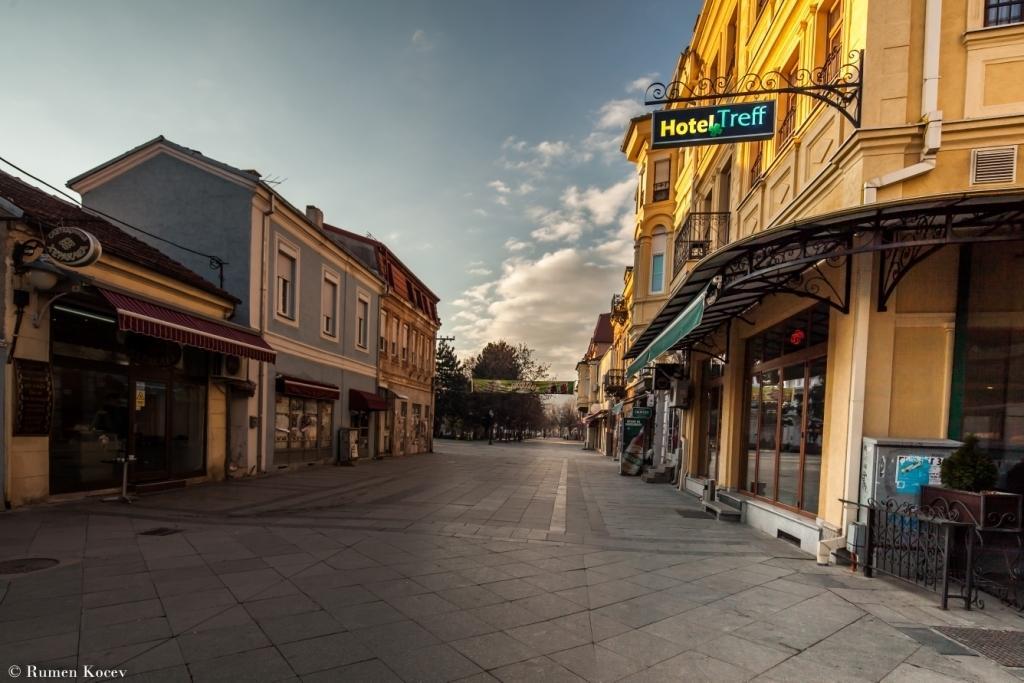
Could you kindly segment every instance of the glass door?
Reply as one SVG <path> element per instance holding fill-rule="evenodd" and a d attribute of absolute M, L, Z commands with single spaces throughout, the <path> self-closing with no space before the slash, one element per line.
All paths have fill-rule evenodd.
<path fill-rule="evenodd" d="M 132 471 L 136 480 L 150 480 L 165 477 L 169 474 L 167 454 L 168 443 L 167 434 L 168 394 L 166 381 L 146 379 L 135 379 L 132 400 L 133 407 L 132 438 L 132 453 L 137 457 Z"/>

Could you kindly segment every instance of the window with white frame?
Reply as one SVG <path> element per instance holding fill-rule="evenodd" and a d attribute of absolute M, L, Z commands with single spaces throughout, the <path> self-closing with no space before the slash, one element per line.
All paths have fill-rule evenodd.
<path fill-rule="evenodd" d="M 388 315 L 387 311 L 382 310 L 379 325 L 379 351 L 386 354 L 388 349 L 388 343 L 387 336 L 389 328 L 388 323 Z"/>
<path fill-rule="evenodd" d="M 283 242 L 278 243 L 275 274 L 276 278 L 276 299 L 275 310 L 278 315 L 293 321 L 297 319 L 298 263 L 298 250 Z"/>
<path fill-rule="evenodd" d="M 360 292 L 357 296 L 356 315 L 356 345 L 363 349 L 368 348 L 368 331 L 369 309 L 369 298 Z"/>
<path fill-rule="evenodd" d="M 392 321 L 392 327 L 390 343 L 391 345 L 391 356 L 397 356 L 398 352 L 398 346 L 399 328 L 400 322 L 396 315 Z"/>
<path fill-rule="evenodd" d="M 665 284 L 665 257 L 666 243 L 667 239 L 664 227 L 658 226 L 655 230 L 652 241 L 650 292 L 653 294 L 663 292 Z"/>
<path fill-rule="evenodd" d="M 336 339 L 338 335 L 339 277 L 336 273 L 324 270 L 323 275 L 321 301 L 321 331 L 324 336 Z"/>

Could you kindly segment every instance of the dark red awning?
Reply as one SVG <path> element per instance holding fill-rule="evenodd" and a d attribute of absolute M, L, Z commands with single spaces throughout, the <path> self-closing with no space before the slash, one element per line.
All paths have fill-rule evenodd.
<path fill-rule="evenodd" d="M 383 411 L 387 410 L 387 404 L 386 400 L 372 393 L 350 388 L 349 397 L 350 410 L 359 412 L 378 411 Z"/>
<path fill-rule="evenodd" d="M 100 292 L 116 310 L 119 329 L 170 341 L 189 346 L 215 352 L 246 357 L 265 362 L 274 362 L 277 354 L 258 334 L 161 305 L 109 290 L 99 288 Z"/>
<path fill-rule="evenodd" d="M 341 392 L 338 386 L 285 375 L 277 375 L 277 392 L 286 395 L 312 399 L 335 400 L 340 398 Z"/>

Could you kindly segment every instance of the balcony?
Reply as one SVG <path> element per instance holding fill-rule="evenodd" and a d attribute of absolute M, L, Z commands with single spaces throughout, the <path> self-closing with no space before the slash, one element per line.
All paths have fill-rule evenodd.
<path fill-rule="evenodd" d="M 681 272 L 686 261 L 700 260 L 713 251 L 727 244 L 729 240 L 729 234 L 730 212 L 695 212 L 688 214 L 675 241 L 674 265 L 673 276 Z"/>
<path fill-rule="evenodd" d="M 795 131 L 796 113 L 795 101 L 790 95 L 790 102 L 777 129 L 776 150 L 780 150 L 792 137 Z"/>
<path fill-rule="evenodd" d="M 626 387 L 625 372 L 623 369 L 610 369 L 605 375 L 603 381 L 605 392 L 617 396 L 624 396 Z"/>

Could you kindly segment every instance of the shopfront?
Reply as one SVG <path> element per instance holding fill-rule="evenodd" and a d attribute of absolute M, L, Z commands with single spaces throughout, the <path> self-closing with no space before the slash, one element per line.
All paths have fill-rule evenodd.
<path fill-rule="evenodd" d="M 743 490 L 757 497 L 809 515 L 817 514 L 820 481 L 824 420 L 829 308 L 824 304 L 819 304 L 748 339 L 746 343 L 745 385 L 749 399 L 746 417 L 746 459 L 741 469 Z"/>
<path fill-rule="evenodd" d="M 278 467 L 320 462 L 335 458 L 335 406 L 341 394 L 339 387 L 298 377 L 278 375 L 276 379 L 274 461 Z"/>
<path fill-rule="evenodd" d="M 129 482 L 137 486 L 223 474 L 226 445 L 225 417 L 230 395 L 241 384 L 215 375 L 225 356 L 238 353 L 263 360 L 273 359 L 273 352 L 257 335 L 116 291 L 88 287 L 80 293 L 60 298 L 49 308 L 50 360 L 48 368 L 52 397 L 49 436 L 48 482 L 50 495 L 109 489 L 121 484 L 123 458 L 133 456 L 128 473 Z M 23 375 L 26 361 L 19 361 L 19 369 Z"/>

